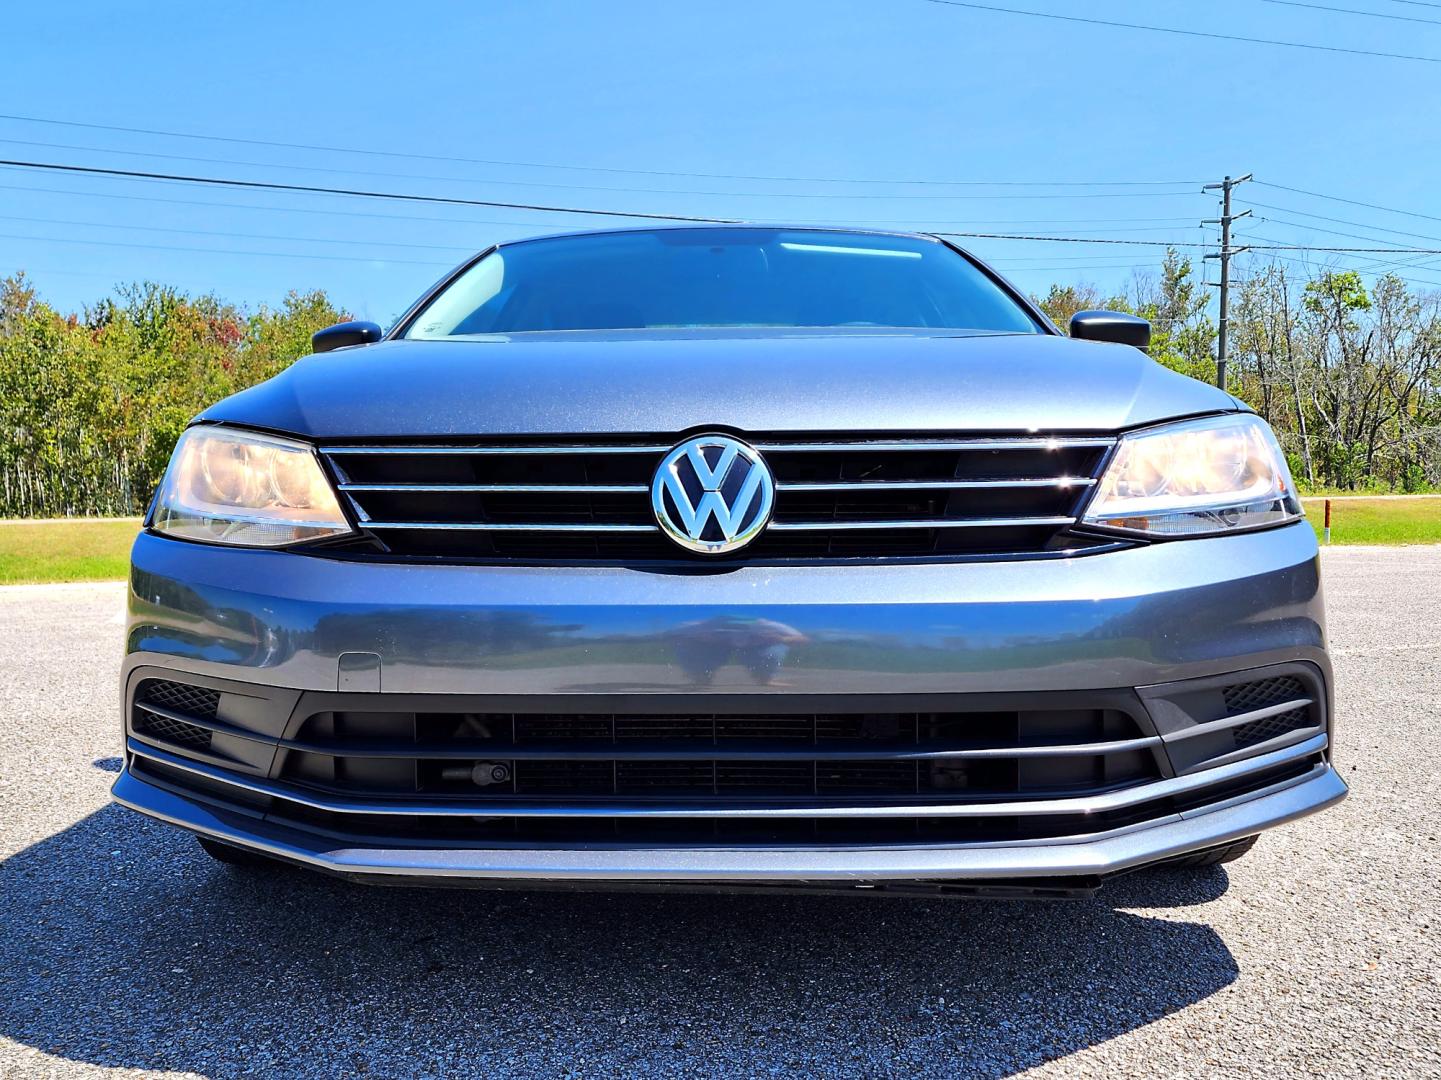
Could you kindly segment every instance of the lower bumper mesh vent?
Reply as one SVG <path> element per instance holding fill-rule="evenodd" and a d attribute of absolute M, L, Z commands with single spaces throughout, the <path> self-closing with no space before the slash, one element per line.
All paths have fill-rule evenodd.
<path fill-rule="evenodd" d="M 211 741 L 211 732 L 204 728 L 165 717 L 141 712 L 136 719 L 136 730 L 155 739 L 194 748 L 208 748 Z"/>
<path fill-rule="evenodd" d="M 144 708 L 148 705 L 201 720 L 214 720 L 217 716 L 220 693 L 209 688 L 161 680 L 149 680 L 139 688 L 132 720 L 134 729 L 139 733 L 156 740 L 194 749 L 206 749 L 211 745 L 212 732 L 206 727 L 186 722 L 178 717 L 166 715 Z"/>
<path fill-rule="evenodd" d="M 220 695 L 218 691 L 203 687 L 168 681 L 153 680 L 145 683 L 137 696 L 140 701 L 156 705 L 201 718 L 214 719 L 217 714 Z"/>
<path fill-rule="evenodd" d="M 1296 677 L 1282 676 L 1228 687 L 1223 693 L 1228 715 L 1236 715 L 1307 696 L 1306 688 Z"/>

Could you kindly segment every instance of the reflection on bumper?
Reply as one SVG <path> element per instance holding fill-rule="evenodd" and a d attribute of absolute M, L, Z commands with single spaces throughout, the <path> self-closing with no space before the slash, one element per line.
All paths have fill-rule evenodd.
<path fill-rule="evenodd" d="M 135 546 L 126 670 L 148 665 L 293 689 L 465 694 L 889 694 L 1065 690 L 1135 686 L 1299 659 L 1326 666 L 1316 541 L 1308 525 L 1300 523 L 1267 532 L 1164 544 L 1070 558 L 937 564 L 743 566 L 714 572 L 670 573 L 614 567 L 520 567 L 390 564 L 326 559 L 285 552 L 218 549 L 142 534 Z"/>
<path fill-rule="evenodd" d="M 1308 773 L 1232 802 L 1179 813 L 1138 827 L 1072 840 L 938 847 L 757 848 L 535 849 L 436 849 L 333 846 L 323 838 L 222 812 L 145 782 L 125 770 L 114 787 L 115 798 L 124 805 L 198 833 L 326 871 L 393 879 L 481 879 L 602 884 L 606 882 L 773 882 L 903 880 L 976 880 L 1111 874 L 1245 837 L 1337 804 L 1347 794 L 1345 784 L 1329 765 L 1319 764 Z"/>

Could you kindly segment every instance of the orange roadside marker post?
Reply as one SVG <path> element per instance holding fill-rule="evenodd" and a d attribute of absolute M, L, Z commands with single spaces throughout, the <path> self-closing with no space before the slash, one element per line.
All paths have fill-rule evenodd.
<path fill-rule="evenodd" d="M 1329 545 L 1331 541 L 1331 499 L 1326 499 L 1324 503 L 1324 542 Z"/>

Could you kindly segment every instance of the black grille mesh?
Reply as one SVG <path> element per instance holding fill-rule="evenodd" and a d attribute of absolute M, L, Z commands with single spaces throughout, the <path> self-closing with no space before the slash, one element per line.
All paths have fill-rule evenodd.
<path fill-rule="evenodd" d="M 1281 676 L 1230 687 L 1225 690 L 1224 695 L 1228 715 L 1232 716 L 1288 701 L 1306 697 L 1307 693 L 1300 680 L 1291 676 Z"/>
<path fill-rule="evenodd" d="M 1238 748 L 1252 746 L 1294 731 L 1313 725 L 1308 708 L 1303 707 L 1285 713 L 1250 722 L 1235 729 L 1234 736 Z"/>
<path fill-rule="evenodd" d="M 175 682 L 155 680 L 144 684 L 138 696 L 140 700 L 197 717 L 213 719 L 217 714 L 220 692 L 211 689 Z"/>
<path fill-rule="evenodd" d="M 145 712 L 141 710 L 137 718 L 137 726 L 142 733 L 159 740 L 194 748 L 208 748 L 211 740 L 211 732 L 205 728 Z"/>
<path fill-rule="evenodd" d="M 152 739 L 194 749 L 208 749 L 213 735 L 207 728 L 147 711 L 141 703 L 147 703 L 200 719 L 216 719 L 220 693 L 212 689 L 164 680 L 149 680 L 140 687 L 136 697 L 137 707 L 134 711 L 133 723 L 136 731 Z"/>

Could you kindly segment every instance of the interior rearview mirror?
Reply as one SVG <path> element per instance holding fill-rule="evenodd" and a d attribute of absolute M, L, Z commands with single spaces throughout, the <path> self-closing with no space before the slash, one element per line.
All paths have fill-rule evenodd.
<path fill-rule="evenodd" d="M 1097 310 L 1078 311 L 1071 319 L 1069 325 L 1069 336 L 1078 339 L 1104 341 L 1129 345 L 1142 349 L 1148 348 L 1151 336 L 1151 324 L 1146 320 L 1126 313 Z"/>

